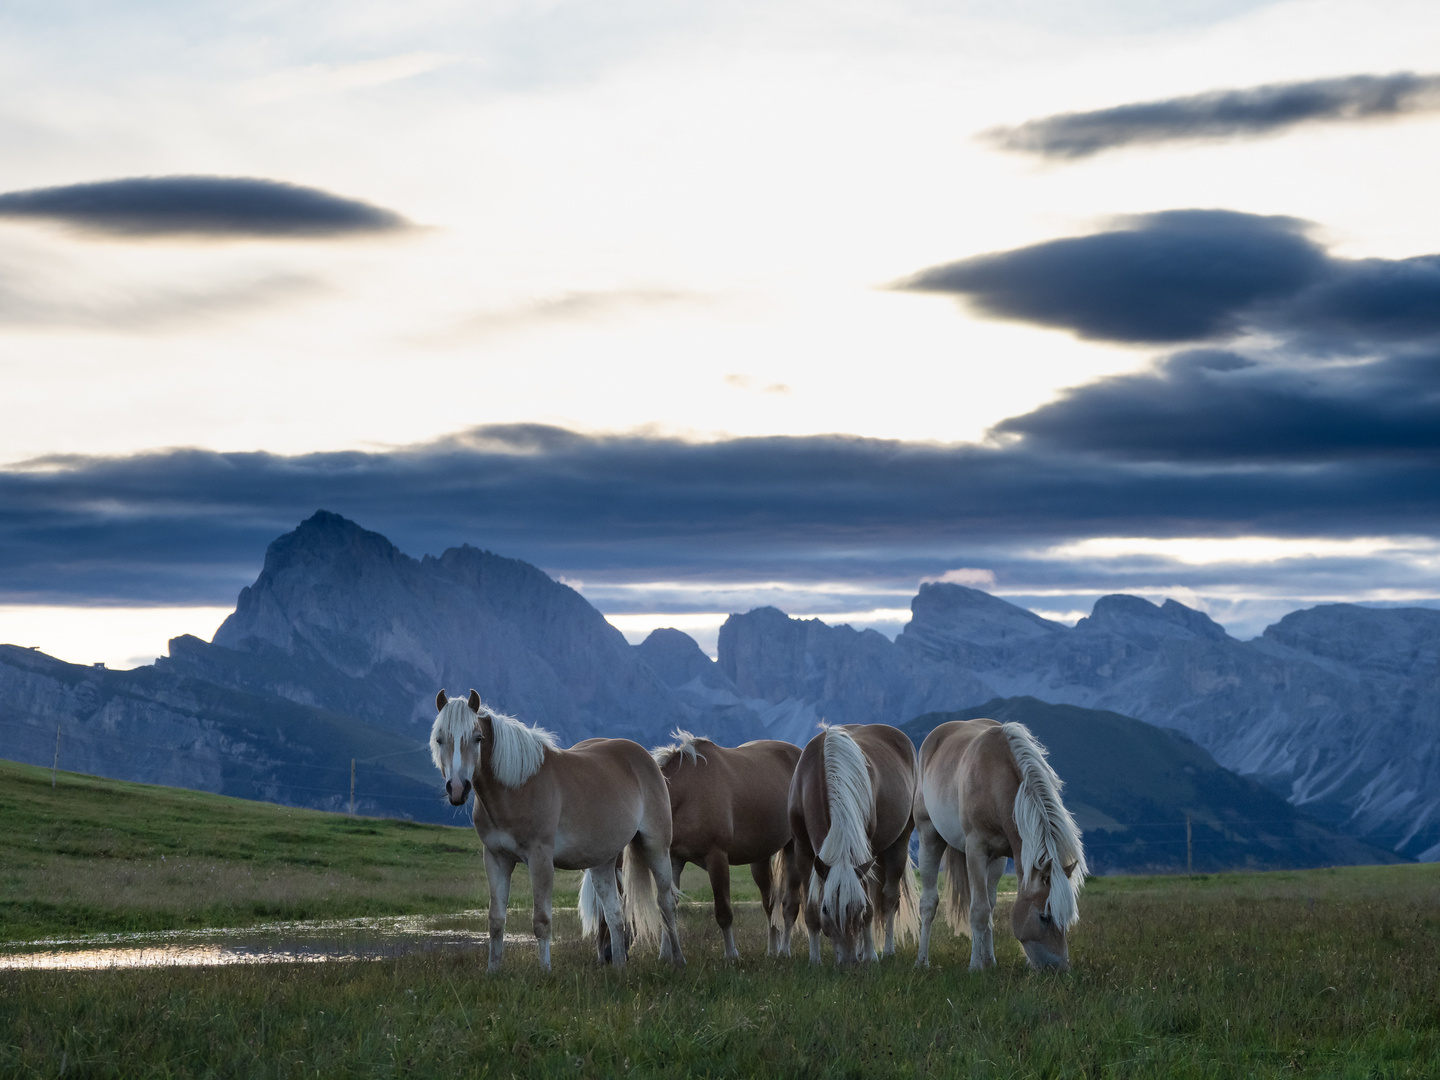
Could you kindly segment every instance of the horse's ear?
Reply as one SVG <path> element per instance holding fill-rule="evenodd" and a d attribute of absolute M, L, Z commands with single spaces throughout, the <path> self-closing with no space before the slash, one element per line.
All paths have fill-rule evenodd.
<path fill-rule="evenodd" d="M 477 691 L 472 688 L 469 693 L 468 704 L 472 711 L 478 714 L 481 708 L 481 700 Z"/>
<path fill-rule="evenodd" d="M 1067 879 L 1072 876 L 1079 862 L 1072 861 L 1070 864 L 1066 865 L 1063 869 L 1064 874 Z"/>
<path fill-rule="evenodd" d="M 437 693 L 436 702 L 437 711 L 443 710 L 448 701 L 448 698 L 443 688 Z"/>

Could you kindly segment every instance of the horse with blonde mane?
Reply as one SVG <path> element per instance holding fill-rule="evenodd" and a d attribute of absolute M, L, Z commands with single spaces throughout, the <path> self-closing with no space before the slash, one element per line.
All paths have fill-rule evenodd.
<path fill-rule="evenodd" d="M 1078 920 L 1078 894 L 1087 871 L 1079 830 L 1061 801 L 1062 782 L 1047 761 L 1045 750 L 1023 724 L 976 719 L 939 724 L 925 739 L 919 752 L 920 780 L 914 795 L 914 815 L 920 843 L 921 903 L 918 966 L 927 966 L 932 922 L 938 906 L 938 874 L 943 859 L 951 892 L 948 919 L 955 931 L 971 936 L 971 971 L 994 966 L 993 917 L 998 884 L 1007 856 L 1015 860 L 1019 881 L 1011 926 L 1033 968 L 1065 971 L 1068 967 L 1067 929 Z"/>
<path fill-rule="evenodd" d="M 622 926 L 628 923 L 636 938 L 661 937 L 675 966 L 684 965 L 677 928 L 669 855 L 671 828 L 669 797 L 658 766 L 642 746 L 624 739 L 591 739 L 563 751 L 550 733 L 484 707 L 473 688 L 466 699 L 449 699 L 443 690 L 436 695 L 437 714 L 430 741 L 433 760 L 445 779 L 445 792 L 452 806 L 462 806 L 474 792 L 473 823 L 481 841 L 489 889 L 489 972 L 500 968 L 511 876 L 518 861 L 528 866 L 534 898 L 534 928 L 542 970 L 550 970 L 551 901 L 555 868 L 589 870 L 601 910 L 617 944 L 610 957 L 617 968 L 627 960 Z M 623 863 L 626 887 L 622 906 L 616 875 L 617 858 Z"/>
<path fill-rule="evenodd" d="M 799 872 L 808 883 L 805 911 L 812 965 L 821 963 L 821 932 L 832 940 L 837 964 L 877 960 L 873 929 L 884 926 L 884 955 L 893 956 L 897 926 L 902 936 L 913 936 L 918 921 L 908 844 L 913 828 L 911 809 L 916 781 L 915 747 L 901 730 L 884 724 L 832 726 L 822 724 L 822 731 L 805 746 L 792 779 L 788 802 Z"/>

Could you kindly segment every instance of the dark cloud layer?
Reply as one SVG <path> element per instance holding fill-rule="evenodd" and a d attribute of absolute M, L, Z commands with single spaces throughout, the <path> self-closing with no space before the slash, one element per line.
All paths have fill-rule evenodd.
<path fill-rule="evenodd" d="M 487 427 L 433 444 L 391 453 L 337 453 L 296 456 L 178 451 L 112 459 L 68 459 L 0 473 L 0 599 L 96 599 L 225 603 L 255 574 L 266 542 L 322 506 L 388 534 L 408 552 L 435 552 L 464 540 L 566 572 L 706 573 L 721 576 L 828 578 L 935 573 L 962 551 L 1097 535 L 1370 534 L 1380 531 L 1440 534 L 1440 465 L 1434 455 L 1259 468 L 1187 467 L 1050 452 L 1042 446 L 960 447 L 845 437 L 751 438 L 701 444 L 645 437 L 591 437 L 544 426 Z"/>
<path fill-rule="evenodd" d="M 997 433 L 1021 436 L 1033 451 L 1100 453 L 1111 460 L 1249 464 L 1293 462 L 1312 466 L 1322 462 L 1354 464 L 1364 460 L 1440 462 L 1440 353 L 1318 365 L 1263 361 L 1219 350 L 1185 352 L 1164 359 L 1152 371 L 1110 378 L 1074 390 L 1053 403 L 997 425 Z"/>
<path fill-rule="evenodd" d="M 1385 76 L 1360 76 L 1279 84 L 1125 105 L 1101 110 L 1056 115 L 986 132 L 983 137 L 1004 149 L 1060 159 L 1077 159 L 1120 146 L 1184 140 L 1263 135 L 1318 121 L 1366 121 L 1440 109 L 1440 75 L 1402 73 Z"/>
<path fill-rule="evenodd" d="M 1110 378 L 1071 390 L 1053 403 L 996 425 L 995 435 L 1020 437 L 1023 448 L 1034 454 L 1085 454 L 1115 462 L 1225 466 L 1434 460 L 1440 445 L 1440 255 L 1397 260 L 1331 258 L 1301 221 L 1228 212 L 1187 210 L 1147 215 L 1097 235 L 1048 242 L 925 270 L 902 287 L 966 295 L 983 312 L 1115 341 L 1210 344 L 1160 359 L 1150 371 Z"/>
<path fill-rule="evenodd" d="M 1084 337 L 1129 342 L 1181 342 L 1223 336 L 1240 330 L 1240 315 L 1248 308 L 1295 294 L 1324 274 L 1327 261 L 1322 249 L 1306 236 L 1303 223 L 1290 218 L 1264 217 L 1225 211 L 1177 210 L 1128 219 L 1122 228 L 1089 236 L 1061 239 L 926 269 L 899 284 L 903 289 L 964 295 L 984 314 L 1073 330 Z"/>
<path fill-rule="evenodd" d="M 406 220 L 395 212 L 317 189 L 263 179 L 208 176 L 171 176 L 121 179 L 0 194 L 0 218 L 46 220 L 98 233 L 131 237 L 186 236 L 292 238 L 324 238 L 391 232 L 408 227 Z"/>
<path fill-rule="evenodd" d="M 1295 219 L 1216 210 L 1176 210 L 1127 218 L 1117 228 L 1088 236 L 1060 239 L 926 269 L 897 285 L 905 290 L 948 293 L 968 299 L 981 313 L 1074 331 L 1081 337 L 1131 343 L 1215 342 L 1249 331 L 1282 335 L 1315 354 L 1355 353 L 1372 347 L 1440 340 L 1440 255 L 1398 260 L 1332 258 L 1310 235 L 1311 226 Z"/>

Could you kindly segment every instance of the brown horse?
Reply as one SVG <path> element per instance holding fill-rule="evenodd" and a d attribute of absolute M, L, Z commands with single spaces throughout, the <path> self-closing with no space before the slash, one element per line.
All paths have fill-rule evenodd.
<path fill-rule="evenodd" d="M 920 836 L 921 920 L 918 966 L 928 966 L 930 930 L 938 904 L 938 873 L 943 856 L 951 889 L 949 920 L 957 932 L 968 932 L 972 940 L 971 971 L 994 965 L 993 916 L 998 883 L 1008 856 L 1014 859 L 1020 880 L 1011 925 L 1033 968 L 1063 970 L 1068 968 L 1067 929 L 1078 920 L 1077 895 L 1087 872 L 1079 830 L 1060 798 L 1062 783 L 1046 759 L 1046 752 L 1025 725 L 979 719 L 944 723 L 929 733 L 920 750 L 920 780 L 914 796 L 914 817 Z"/>
<path fill-rule="evenodd" d="M 641 937 L 662 934 L 674 964 L 683 965 L 676 921 L 670 865 L 671 816 L 664 780 L 652 757 L 639 745 L 624 739 L 593 739 L 561 751 L 549 733 L 484 707 L 473 688 L 467 699 L 450 699 L 440 690 L 430 746 L 450 803 L 459 807 L 474 792 L 473 824 L 482 842 L 489 892 L 489 971 L 500 968 L 511 875 L 518 861 L 528 866 L 534 897 L 534 928 L 543 970 L 550 969 L 551 898 L 554 868 L 590 870 L 599 901 L 618 944 L 611 957 L 617 967 L 626 961 L 621 924 L 628 920 Z M 623 911 L 616 878 L 616 863 L 623 850 L 627 886 Z M 645 877 L 653 877 L 654 893 Z"/>
<path fill-rule="evenodd" d="M 821 962 L 820 932 L 831 938 L 838 964 L 877 959 L 871 923 L 884 924 L 886 956 L 893 955 L 897 912 L 902 934 L 913 934 L 917 919 L 909 847 L 913 824 L 911 809 L 916 781 L 914 744 L 898 729 L 885 724 L 827 726 L 805 746 L 790 786 L 788 804 L 800 875 L 809 882 L 805 909 L 812 965 Z"/>
<path fill-rule="evenodd" d="M 731 749 L 677 729 L 677 744 L 652 751 L 668 784 L 674 828 L 671 849 L 672 876 L 677 885 L 686 862 L 705 867 L 713 890 L 715 917 L 724 938 L 726 960 L 739 959 L 733 936 L 733 913 L 730 902 L 730 866 L 748 864 L 759 891 L 769 927 L 768 955 L 790 955 L 790 936 L 800 907 L 800 882 L 787 805 L 789 785 L 802 751 L 792 743 L 759 739 Z"/>

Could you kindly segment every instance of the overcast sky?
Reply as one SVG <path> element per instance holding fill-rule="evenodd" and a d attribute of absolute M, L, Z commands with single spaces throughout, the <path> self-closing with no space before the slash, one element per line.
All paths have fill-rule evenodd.
<path fill-rule="evenodd" d="M 724 614 L 762 604 L 896 633 L 920 580 L 956 579 L 1070 621 L 1109 591 L 1181 600 L 1248 637 L 1287 611 L 1325 601 L 1434 604 L 1440 595 L 1440 222 L 1432 196 L 1440 166 L 1440 8 L 1425 2 L 760 2 L 68 3 L 0 7 L 0 637 L 79 662 L 145 663 L 177 632 L 211 633 L 276 537 L 322 506 L 384 533 L 416 557 L 465 542 L 529 560 L 573 584 L 631 635 L 678 624 L 710 647 Z"/>

